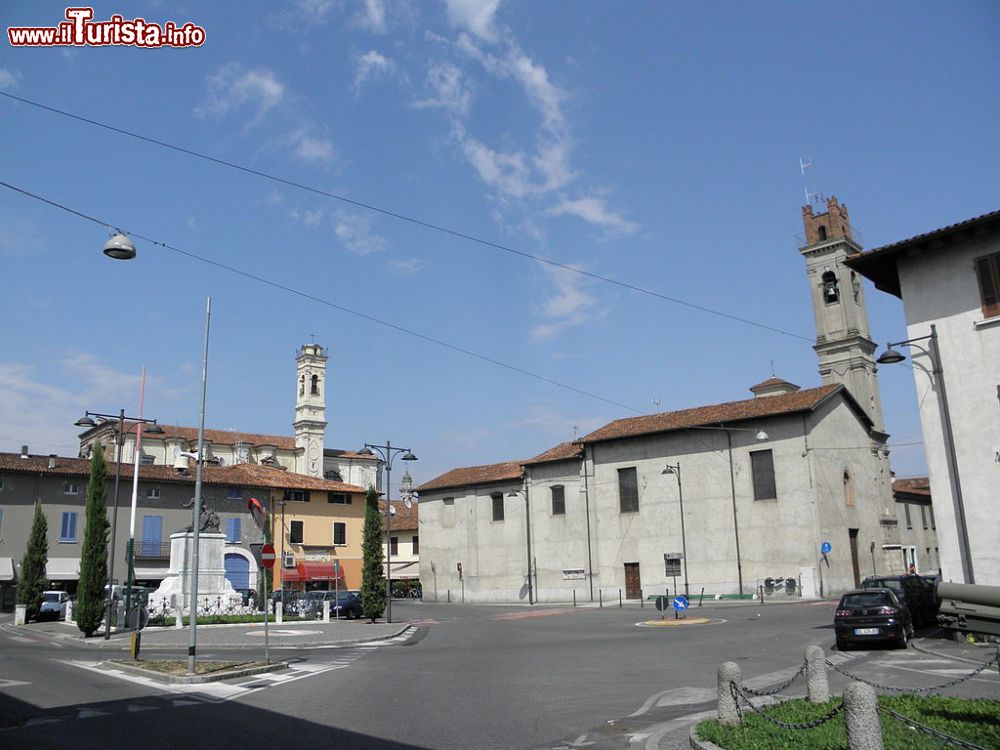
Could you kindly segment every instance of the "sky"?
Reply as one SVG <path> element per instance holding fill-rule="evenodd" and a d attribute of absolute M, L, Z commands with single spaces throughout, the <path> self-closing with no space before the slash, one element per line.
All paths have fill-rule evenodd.
<path fill-rule="evenodd" d="M 169 424 L 198 424 L 206 300 L 212 298 L 206 414 L 208 428 L 292 435 L 296 349 L 314 340 L 328 349 L 326 447 L 357 449 L 367 442 L 409 447 L 421 460 L 406 467 L 418 485 L 453 467 L 525 459 L 621 417 L 750 398 L 748 387 L 774 374 L 807 388 L 819 385 L 811 307 L 802 256 L 801 209 L 810 193 L 839 198 L 867 250 L 997 209 L 1000 175 L 995 125 L 1000 119 L 1000 7 L 994 2 L 725 3 L 468 0 L 286 0 L 279 2 L 95 2 L 94 17 L 201 26 L 206 38 L 197 47 L 0 47 L 0 92 L 175 146 L 174 150 L 0 95 L 0 181 L 90 217 L 93 221 L 0 186 L 0 450 L 76 455 L 78 418 L 85 411 L 138 414 L 140 369 L 148 368 L 143 414 Z M 912 370 L 897 365 L 880 368 L 879 377 L 894 469 L 900 477 L 926 472 Z M 906 337 L 901 301 L 866 286 L 872 337 L 881 344 Z M 2 26 L 54 26 L 66 20 L 64 3 L 4 0 Z M 100 248 L 116 229 L 131 233 L 139 255 L 130 263 L 106 258 Z"/>

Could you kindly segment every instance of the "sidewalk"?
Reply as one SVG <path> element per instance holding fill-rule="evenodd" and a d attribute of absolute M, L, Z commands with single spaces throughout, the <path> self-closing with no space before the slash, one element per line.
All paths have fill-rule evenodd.
<path fill-rule="evenodd" d="M 270 622 L 268 628 L 270 649 L 291 649 L 347 646 L 392 638 L 406 632 L 411 627 L 407 622 L 387 623 L 380 621 L 370 624 L 363 620 L 328 622 L 318 620 L 314 622 L 287 622 L 280 625 Z M 126 651 L 130 648 L 130 631 L 112 632 L 110 639 L 105 640 L 102 631 L 86 640 L 74 623 L 56 622 L 31 623 L 23 626 L 6 625 L 7 630 L 58 639 L 66 644 L 99 650 Z M 264 649 L 264 623 L 227 625 L 198 625 L 196 635 L 199 649 L 217 648 L 236 649 Z M 149 627 L 142 631 L 142 649 L 147 650 L 170 650 L 187 651 L 190 639 L 190 629 Z"/>

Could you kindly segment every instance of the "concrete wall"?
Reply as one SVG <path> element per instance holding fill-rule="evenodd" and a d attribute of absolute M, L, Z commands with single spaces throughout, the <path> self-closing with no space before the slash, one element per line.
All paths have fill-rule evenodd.
<path fill-rule="evenodd" d="M 899 275 L 909 339 L 929 335 L 931 323 L 936 323 L 956 449 L 976 584 L 1000 585 L 1000 515 L 996 511 L 996 489 L 1000 484 L 1000 406 L 997 389 L 1000 384 L 1000 317 L 983 320 L 973 259 L 1000 251 L 997 236 L 956 242 L 947 248 L 900 260 Z M 943 580 L 963 581 L 953 493 L 950 483 L 939 403 L 940 392 L 930 375 L 929 357 L 912 348 L 915 384 L 919 403 L 931 491 L 935 506 Z"/>

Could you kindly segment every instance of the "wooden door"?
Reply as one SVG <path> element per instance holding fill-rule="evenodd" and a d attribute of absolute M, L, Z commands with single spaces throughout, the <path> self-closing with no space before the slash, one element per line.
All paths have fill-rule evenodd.
<path fill-rule="evenodd" d="M 855 586 L 856 588 L 860 588 L 861 582 L 858 552 L 858 529 L 849 529 L 850 546 L 850 550 Z"/>
<path fill-rule="evenodd" d="M 628 599 L 637 599 L 641 598 L 640 564 L 636 562 L 624 564 L 625 576 L 625 597 Z"/>

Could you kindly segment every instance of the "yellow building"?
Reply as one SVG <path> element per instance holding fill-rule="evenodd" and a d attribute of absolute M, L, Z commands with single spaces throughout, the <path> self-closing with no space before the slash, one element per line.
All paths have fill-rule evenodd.
<path fill-rule="evenodd" d="M 272 495 L 269 511 L 272 525 L 271 534 L 276 553 L 273 587 L 300 590 L 360 589 L 362 580 L 362 548 L 366 490 L 355 485 L 299 476 L 295 484 L 307 484 L 310 489 L 294 489 Z"/>

